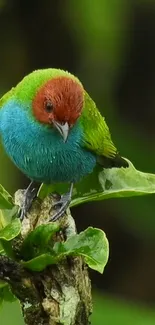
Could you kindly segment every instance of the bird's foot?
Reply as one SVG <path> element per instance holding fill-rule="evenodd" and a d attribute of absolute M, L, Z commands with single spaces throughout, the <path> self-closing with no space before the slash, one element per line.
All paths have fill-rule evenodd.
<path fill-rule="evenodd" d="M 23 201 L 23 203 L 19 212 L 19 217 L 22 222 L 23 220 L 26 216 L 31 206 L 34 199 L 36 198 L 38 190 L 38 186 L 37 188 L 34 184 L 34 182 L 31 182 L 28 187 L 25 191 Z"/>
<path fill-rule="evenodd" d="M 68 192 L 63 195 L 61 195 L 59 200 L 55 202 L 53 206 L 52 205 L 52 209 L 55 208 L 57 209 L 56 213 L 49 219 L 49 222 L 53 222 L 61 218 L 64 214 L 67 209 L 68 208 L 71 201 L 73 187 L 73 183 L 72 182 L 70 188 L 69 192 Z"/>

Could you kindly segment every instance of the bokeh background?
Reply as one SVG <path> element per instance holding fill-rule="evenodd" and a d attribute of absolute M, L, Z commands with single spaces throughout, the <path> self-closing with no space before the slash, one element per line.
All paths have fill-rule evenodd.
<path fill-rule="evenodd" d="M 155 173 L 155 27 L 155 0 L 46 0 L 42 1 L 36 0 L 0 0 L 0 94 L 4 93 L 19 82 L 25 75 L 38 68 L 54 67 L 66 69 L 78 76 L 106 118 L 116 144 L 123 156 L 129 158 L 139 170 Z M 79 231 L 90 225 L 101 228 L 106 232 L 110 245 L 110 259 L 103 275 L 91 272 L 92 283 L 94 295 L 94 312 L 92 318 L 92 325 L 99 325 L 103 324 L 112 325 L 151 325 L 155 324 L 155 195 L 143 197 L 115 199 L 82 205 L 72 210 Z M 0 146 L 0 182 L 12 195 L 16 189 L 27 187 L 28 181 L 9 160 Z M 0 325 L 23 325 L 21 318 L 18 304 L 4 304 L 0 318 Z"/>

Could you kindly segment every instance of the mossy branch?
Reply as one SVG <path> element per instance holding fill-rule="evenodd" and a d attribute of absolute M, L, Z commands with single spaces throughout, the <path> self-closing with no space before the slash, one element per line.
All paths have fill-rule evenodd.
<path fill-rule="evenodd" d="M 73 257 L 69 256 L 60 261 L 58 264 L 50 265 L 43 270 L 39 272 L 28 270 L 17 260 L 22 260 L 21 249 L 25 238 L 36 226 L 46 224 L 50 215 L 55 212 L 51 207 L 57 198 L 54 196 L 48 196 L 41 202 L 38 200 L 35 201 L 27 218 L 23 220 L 21 234 L 16 237 L 12 242 L 13 251 L 16 257 L 16 261 L 4 256 L 0 256 L 0 279 L 7 281 L 11 287 L 13 294 L 19 299 L 22 309 L 25 322 L 28 325 L 40 325 L 38 324 L 55 325 L 61 324 L 68 325 L 89 325 L 89 317 L 92 311 L 91 285 L 86 265 L 81 256 Z M 60 230 L 54 237 L 54 242 L 62 242 L 72 235 L 76 233 L 74 221 L 68 208 L 66 215 L 61 219 Z M 23 199 L 23 191 L 20 190 L 15 193 L 15 203 L 21 206 Z"/>

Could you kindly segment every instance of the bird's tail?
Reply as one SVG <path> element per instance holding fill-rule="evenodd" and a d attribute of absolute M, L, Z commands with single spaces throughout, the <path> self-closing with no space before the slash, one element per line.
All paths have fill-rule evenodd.
<path fill-rule="evenodd" d="M 129 167 L 129 165 L 127 161 L 128 160 L 126 160 L 117 153 L 113 158 L 109 158 L 104 156 L 98 156 L 98 159 L 97 160 L 99 164 L 105 168 L 119 168 L 123 167 L 125 168 Z"/>

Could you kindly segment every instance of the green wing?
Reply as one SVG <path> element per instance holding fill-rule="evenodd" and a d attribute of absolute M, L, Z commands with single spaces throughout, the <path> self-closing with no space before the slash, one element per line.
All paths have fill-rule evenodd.
<path fill-rule="evenodd" d="M 123 166 L 124 167 L 128 167 L 128 163 L 119 155 L 117 149 L 114 144 L 111 138 L 110 132 L 105 120 L 101 115 L 97 108 L 95 103 L 94 102 L 86 92 L 85 93 L 85 102 L 82 114 L 80 119 L 83 127 L 84 137 L 83 142 L 83 146 L 94 152 L 98 156 L 98 160 L 101 165 L 105 165 L 108 167 L 113 167 L 111 166 L 119 167 Z M 108 165 L 106 161 L 112 162 L 112 163 Z"/>

